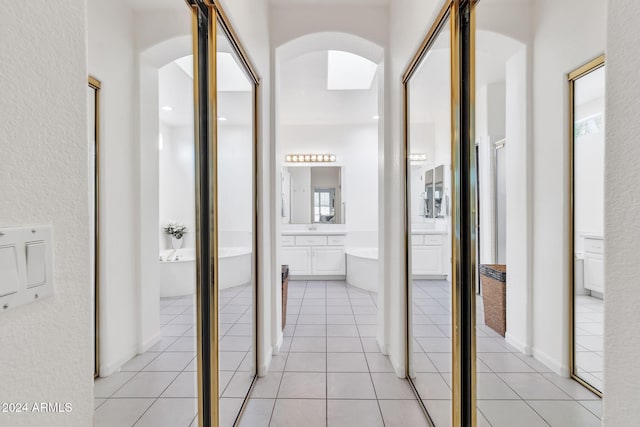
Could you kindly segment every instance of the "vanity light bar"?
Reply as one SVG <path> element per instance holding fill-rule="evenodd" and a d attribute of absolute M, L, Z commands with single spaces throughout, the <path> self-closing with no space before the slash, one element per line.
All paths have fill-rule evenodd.
<path fill-rule="evenodd" d="M 332 154 L 291 154 L 285 156 L 286 162 L 310 162 L 314 163 L 323 162 L 336 162 L 336 156 Z"/>
<path fill-rule="evenodd" d="M 420 153 L 416 153 L 414 154 L 410 154 L 409 157 L 410 161 L 426 161 L 427 159 L 427 155 L 425 154 Z"/>

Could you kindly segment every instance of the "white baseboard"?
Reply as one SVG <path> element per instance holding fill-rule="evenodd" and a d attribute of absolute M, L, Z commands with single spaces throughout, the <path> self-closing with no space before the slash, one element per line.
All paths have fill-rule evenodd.
<path fill-rule="evenodd" d="M 279 331 L 278 334 L 277 341 L 276 339 L 276 344 L 273 348 L 272 354 L 275 355 L 279 354 L 282 346 L 284 337 L 282 331 Z"/>
<path fill-rule="evenodd" d="M 376 341 L 380 351 L 381 351 L 382 354 L 387 355 L 389 354 L 389 350 L 387 345 L 385 345 L 383 338 L 379 335 L 376 336 Z"/>
<path fill-rule="evenodd" d="M 263 355 L 264 359 L 263 364 L 258 367 L 258 371 L 257 373 L 258 377 L 262 377 L 266 375 L 267 375 L 268 371 L 272 358 L 272 352 L 265 352 L 267 353 Z"/>
<path fill-rule="evenodd" d="M 532 351 L 531 347 L 522 342 L 511 335 L 507 332 L 506 331 L 505 337 L 505 341 L 509 344 L 517 349 L 522 353 L 528 356 L 532 356 Z"/>
<path fill-rule="evenodd" d="M 535 348 L 532 349 L 533 357 L 552 370 L 555 373 L 563 377 L 569 377 L 570 373 L 568 367 L 559 363 L 545 353 Z"/>
<path fill-rule="evenodd" d="M 404 363 L 401 364 L 396 361 L 392 355 L 388 355 L 393 368 L 398 378 L 405 378 L 406 376 L 406 371 L 404 365 Z"/>
<path fill-rule="evenodd" d="M 139 344 L 138 349 L 138 354 L 140 354 L 144 353 L 150 349 L 152 347 L 159 342 L 162 337 L 162 334 L 159 328 L 158 331 L 152 336 L 141 343 Z"/>
<path fill-rule="evenodd" d="M 120 371 L 121 367 L 135 356 L 138 354 L 135 347 L 133 347 L 128 351 L 121 357 L 115 361 L 110 363 L 101 363 L 99 369 L 99 377 L 107 377 L 119 371 Z"/>

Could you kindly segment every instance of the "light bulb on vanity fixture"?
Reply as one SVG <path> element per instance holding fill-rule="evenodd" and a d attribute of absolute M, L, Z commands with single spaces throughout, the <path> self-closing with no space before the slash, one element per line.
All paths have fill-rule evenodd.
<path fill-rule="evenodd" d="M 227 118 L 223 116 L 219 116 L 218 119 L 218 121 L 227 121 Z"/>
<path fill-rule="evenodd" d="M 173 108 L 171 106 L 167 105 L 163 106 L 162 109 L 163 111 L 167 111 L 168 112 L 173 110 Z"/>
<path fill-rule="evenodd" d="M 419 161 L 423 162 L 427 160 L 427 155 L 423 153 L 413 153 L 409 155 L 409 160 L 414 162 Z"/>
<path fill-rule="evenodd" d="M 286 154 L 285 157 L 285 161 L 291 163 L 307 162 L 311 163 L 336 162 L 336 156 L 332 154 Z"/>

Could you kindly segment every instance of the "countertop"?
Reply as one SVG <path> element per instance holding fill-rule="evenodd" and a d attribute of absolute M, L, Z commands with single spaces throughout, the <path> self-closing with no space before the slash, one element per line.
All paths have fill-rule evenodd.
<path fill-rule="evenodd" d="M 415 229 L 413 230 L 412 231 L 412 235 L 444 235 L 448 234 L 447 230 L 435 229 Z"/>
<path fill-rule="evenodd" d="M 281 231 L 281 235 L 286 236 L 314 236 L 341 235 L 345 235 L 348 233 L 344 230 L 287 230 L 285 231 Z"/>

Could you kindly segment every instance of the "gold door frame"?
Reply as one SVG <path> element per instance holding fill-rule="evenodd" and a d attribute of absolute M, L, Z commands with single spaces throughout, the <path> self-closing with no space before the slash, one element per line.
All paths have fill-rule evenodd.
<path fill-rule="evenodd" d="M 99 237 L 100 225 L 100 134 L 100 101 L 101 81 L 89 75 L 88 80 L 88 87 L 94 90 L 95 95 L 94 102 L 94 142 L 95 146 L 94 151 L 95 155 L 94 162 L 94 261 L 94 379 L 99 376 L 100 360 L 100 341 L 99 337 L 100 333 L 99 311 L 100 295 L 100 241 Z"/>
<path fill-rule="evenodd" d="M 411 296 L 412 270 L 411 265 L 409 192 L 410 188 L 409 129 L 409 84 L 410 80 L 447 22 L 450 26 L 451 72 L 451 164 L 452 272 L 451 282 L 452 290 L 452 367 L 452 417 L 453 425 L 476 425 L 476 372 L 475 303 L 475 243 L 476 239 L 475 228 L 476 201 L 475 186 L 475 40 L 475 10 L 478 0 L 446 0 L 424 39 L 402 76 L 403 90 L 404 190 L 405 290 L 405 353 L 406 375 L 430 424 L 434 424 L 410 376 L 410 344 L 412 339 Z"/>
<path fill-rule="evenodd" d="M 219 427 L 218 328 L 218 242 L 217 163 L 218 159 L 217 104 L 217 28 L 223 31 L 253 86 L 253 157 L 252 161 L 253 187 L 252 207 L 253 211 L 253 258 L 252 262 L 254 297 L 254 362 L 257 370 L 260 351 L 258 338 L 260 305 L 258 287 L 258 181 L 257 177 L 260 112 L 259 107 L 261 79 L 238 37 L 228 17 L 219 3 L 214 0 L 186 0 L 193 12 L 194 90 L 194 118 L 196 149 L 196 222 L 198 229 L 196 234 L 197 270 L 196 300 L 198 389 L 198 427 Z M 256 378 L 254 373 L 254 378 L 235 421 L 236 424 L 245 408 Z M 205 29 L 201 18 L 205 20 Z M 201 135 L 203 129 L 207 135 Z"/>
<path fill-rule="evenodd" d="M 568 74 L 569 92 L 569 194 L 570 201 L 569 206 L 569 251 L 567 260 L 569 263 L 569 287 L 569 362 L 571 378 L 602 398 L 603 393 L 588 382 L 578 376 L 575 358 L 575 265 L 574 259 L 575 243 L 575 196 L 574 192 L 575 184 L 575 178 L 574 174 L 575 168 L 574 148 L 575 140 L 575 107 L 574 103 L 575 99 L 575 84 L 578 79 L 591 73 L 605 66 L 605 55 L 601 55 L 576 69 Z"/>

